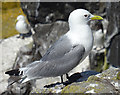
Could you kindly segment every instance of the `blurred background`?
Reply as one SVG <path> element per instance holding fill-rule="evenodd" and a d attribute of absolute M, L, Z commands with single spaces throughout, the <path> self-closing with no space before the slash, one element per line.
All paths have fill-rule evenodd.
<path fill-rule="evenodd" d="M 25 65 L 30 63 L 41 58 L 49 47 L 62 35 L 66 33 L 69 29 L 68 24 L 68 17 L 71 11 L 78 8 L 82 8 L 87 10 L 94 14 L 102 16 L 105 19 L 102 21 L 93 21 L 89 23 L 91 28 L 93 31 L 95 42 L 94 46 L 90 54 L 85 60 L 85 61 L 70 72 L 70 76 L 76 72 L 80 72 L 89 70 L 93 70 L 100 73 L 107 69 L 111 68 L 109 67 L 114 67 L 119 68 L 120 66 L 120 2 L 99 2 L 101 1 L 93 2 L 79 2 L 75 0 L 72 0 L 72 2 L 23 2 L 17 1 L 17 2 L 13 0 L 13 2 L 0 2 L 0 17 L 2 22 L 0 28 L 3 30 L 0 30 L 0 44 L 1 52 L 0 67 L 1 65 L 0 73 L 0 77 L 1 77 L 0 81 L 1 87 L 0 92 L 2 92 L 9 88 L 9 91 L 16 92 L 19 90 L 14 87 L 19 87 L 17 86 L 19 85 L 8 88 L 7 89 L 8 81 L 9 81 L 13 80 L 4 74 L 5 71 L 12 69 L 10 68 L 14 69 L 25 66 Z M 20 15 L 21 15 L 25 16 L 27 24 L 29 25 L 33 35 L 24 39 L 18 38 L 16 37 L 20 34 L 19 33 L 15 28 L 15 22 L 16 18 Z M 37 82 L 39 88 L 39 85 L 44 85 L 55 81 L 59 81 L 59 78 L 49 78 L 45 80 L 41 80 Z M 26 86 L 26 88 L 28 92 L 29 93 L 31 89 L 28 89 L 32 87 L 29 84 L 28 88 Z"/>
<path fill-rule="evenodd" d="M 24 14 L 20 6 L 20 3 L 18 2 L 13 2 L 15 1 L 11 2 L 2 2 L 2 31 L 0 31 L 0 38 L 1 36 L 0 40 L 1 39 L 7 38 L 16 34 L 18 34 L 18 33 L 15 28 L 15 19 L 16 19 L 18 15 L 23 14 L 24 16 Z"/>

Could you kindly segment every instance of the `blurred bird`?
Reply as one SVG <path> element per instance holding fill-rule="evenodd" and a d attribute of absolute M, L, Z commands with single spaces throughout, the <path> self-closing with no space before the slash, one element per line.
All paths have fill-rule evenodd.
<path fill-rule="evenodd" d="M 20 34 L 18 38 L 22 37 L 23 40 L 24 38 L 25 37 L 30 37 L 28 36 L 32 35 L 31 29 L 29 24 L 27 24 L 27 23 L 24 16 L 23 15 L 19 15 L 16 20 L 15 22 L 16 24 L 15 29 L 16 27 L 16 29 Z"/>
<path fill-rule="evenodd" d="M 51 77 L 62 76 L 62 75 L 67 73 L 77 66 L 80 63 L 78 62 L 82 62 L 90 52 L 93 46 L 93 35 L 88 23 L 91 20 L 102 20 L 103 18 L 99 16 L 95 16 L 91 14 L 91 13 L 84 9 L 77 9 L 70 13 L 69 20 L 69 26 L 70 30 L 67 33 L 60 37 L 61 38 L 50 47 L 42 58 L 38 61 L 33 62 L 25 67 L 20 68 L 18 69 L 5 72 L 5 74 L 9 74 L 11 76 L 21 76 L 20 81 L 18 82 L 22 83 L 39 78 L 39 79 L 47 77 Z"/>
<path fill-rule="evenodd" d="M 96 28 L 94 32 L 93 30 L 94 42 L 93 50 L 94 49 L 99 50 L 103 48 L 104 46 L 104 35 L 102 22 L 101 24 L 100 22 L 96 24 Z"/>

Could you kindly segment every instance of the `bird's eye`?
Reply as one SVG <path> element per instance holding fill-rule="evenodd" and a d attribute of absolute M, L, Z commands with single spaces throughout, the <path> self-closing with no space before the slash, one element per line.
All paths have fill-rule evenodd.
<path fill-rule="evenodd" d="M 87 17 L 89 15 L 84 15 L 84 17 Z"/>

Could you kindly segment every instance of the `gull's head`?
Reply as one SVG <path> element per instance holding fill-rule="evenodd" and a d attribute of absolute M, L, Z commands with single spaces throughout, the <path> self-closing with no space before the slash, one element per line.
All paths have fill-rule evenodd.
<path fill-rule="evenodd" d="M 74 10 L 74 11 L 70 13 L 69 20 L 68 19 L 69 22 L 70 27 L 71 26 L 78 25 L 76 24 L 81 25 L 79 24 L 83 25 L 88 23 L 88 21 L 93 20 L 102 20 L 103 18 L 99 16 L 95 15 L 93 15 L 88 11 L 84 9 L 78 9 Z"/>
<path fill-rule="evenodd" d="M 21 20 L 24 21 L 25 21 L 25 17 L 23 15 L 19 15 L 15 21 L 15 23 Z"/>
<path fill-rule="evenodd" d="M 25 17 L 23 15 L 19 15 L 17 18 L 17 20 L 25 20 Z"/>

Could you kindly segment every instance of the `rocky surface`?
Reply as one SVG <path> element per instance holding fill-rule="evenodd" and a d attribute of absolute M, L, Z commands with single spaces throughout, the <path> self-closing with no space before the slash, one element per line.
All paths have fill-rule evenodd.
<path fill-rule="evenodd" d="M 116 68 L 111 68 L 103 72 L 98 74 L 97 72 L 93 71 L 88 71 L 80 73 L 76 73 L 76 77 L 75 74 L 70 78 L 74 77 L 73 79 L 77 78 L 76 79 L 76 81 L 73 81 L 75 82 L 71 84 L 64 86 L 69 82 L 71 81 L 69 80 L 64 83 L 64 85 L 59 83 L 54 84 L 54 85 L 52 84 L 53 87 L 45 88 L 41 89 L 37 88 L 38 89 L 33 89 L 31 93 L 63 93 L 61 94 L 66 93 L 100 93 L 98 94 L 102 93 L 106 93 L 119 94 L 120 92 L 120 69 Z"/>
<path fill-rule="evenodd" d="M 58 40 L 60 36 L 64 34 L 69 30 L 68 25 L 69 24 L 65 21 L 56 21 L 56 22 L 49 24 L 36 24 L 34 30 L 35 30 L 35 34 L 33 36 L 34 42 L 36 46 L 36 48 L 40 51 L 42 55 L 45 54 L 46 50 L 57 40 Z"/>
<path fill-rule="evenodd" d="M 1 54 L 0 57 L 1 55 L 0 60 L 0 68 L 1 66 L 0 73 L 0 78 L 1 76 L 0 81 L 0 85 L 1 83 L 0 88 L 3 88 L 1 89 L 0 90 L 0 92 L 2 92 L 6 89 L 8 84 L 7 81 L 7 80 L 9 76 L 4 74 L 5 72 L 6 71 L 12 69 L 13 65 L 15 62 L 16 57 L 18 52 L 19 52 L 19 50 L 22 46 L 30 44 L 32 41 L 33 43 L 33 41 L 32 37 L 28 38 L 23 39 L 25 40 L 21 39 L 18 39 L 17 37 L 18 35 L 11 37 L 7 39 L 2 40 L 2 42 L 0 44 L 0 50 Z"/>
<path fill-rule="evenodd" d="M 113 93 L 117 94 L 120 93 L 120 80 L 118 78 L 120 71 L 120 69 L 113 68 L 115 69 L 109 69 L 107 70 L 102 73 L 95 75 L 89 77 L 87 81 L 76 83 L 74 83 L 70 85 L 65 87 L 62 91 L 62 93 Z"/>
<path fill-rule="evenodd" d="M 107 2 L 107 7 L 106 12 L 107 10 L 107 18 L 109 22 L 108 27 L 107 34 L 106 39 L 107 37 L 106 42 L 106 44 L 105 44 L 107 47 L 107 59 L 108 63 L 116 67 L 120 67 L 120 60 L 119 56 L 120 58 L 120 52 L 119 54 L 120 48 L 120 40 L 119 42 L 120 38 L 120 13 L 119 15 L 120 7 L 119 9 L 120 5 L 120 2 L 114 3 L 116 2 L 109 2 L 108 4 Z"/>
<path fill-rule="evenodd" d="M 67 21 L 68 17 L 70 12 L 74 10 L 76 8 L 81 7 L 79 6 L 84 7 L 85 3 L 83 2 L 84 3 L 80 2 L 82 3 L 78 2 L 77 3 L 75 2 L 70 3 L 68 2 L 21 2 L 21 6 L 25 14 L 26 14 L 31 25 L 32 26 L 34 27 L 35 24 L 40 23 L 49 23 L 53 22 L 57 20 L 63 20 Z"/>

